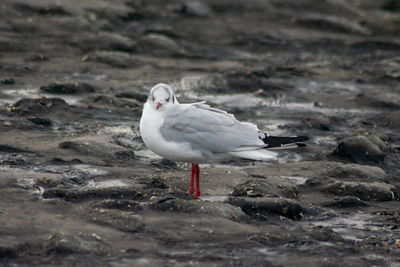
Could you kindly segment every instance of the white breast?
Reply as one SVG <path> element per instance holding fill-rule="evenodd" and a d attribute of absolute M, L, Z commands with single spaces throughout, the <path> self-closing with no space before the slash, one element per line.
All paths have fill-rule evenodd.
<path fill-rule="evenodd" d="M 169 142 L 165 140 L 161 134 L 160 129 L 164 122 L 163 112 L 154 110 L 148 103 L 145 103 L 140 123 L 140 132 L 143 140 L 147 147 L 155 153 L 159 155 L 164 158 L 175 161 L 192 162 L 199 162 L 202 158 L 201 152 L 192 150 L 192 149 L 189 143 L 181 143 Z"/>

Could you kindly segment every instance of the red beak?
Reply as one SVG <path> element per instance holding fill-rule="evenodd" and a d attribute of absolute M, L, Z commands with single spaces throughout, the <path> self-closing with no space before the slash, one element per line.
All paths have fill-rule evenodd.
<path fill-rule="evenodd" d="M 157 102 L 156 105 L 157 105 L 156 108 L 157 109 L 161 107 L 163 105 L 159 102 Z"/>

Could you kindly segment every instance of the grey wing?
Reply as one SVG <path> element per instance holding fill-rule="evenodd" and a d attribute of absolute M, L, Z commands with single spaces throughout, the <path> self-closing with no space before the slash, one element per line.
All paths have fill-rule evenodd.
<path fill-rule="evenodd" d="M 179 106 L 167 115 L 163 125 L 160 130 L 164 138 L 169 141 L 173 141 L 179 143 L 189 143 L 194 148 L 206 152 L 219 153 L 237 151 L 248 149 L 255 149 L 265 146 L 264 141 L 260 140 L 266 136 L 259 131 L 255 125 L 238 121 L 234 116 L 218 109 L 212 108 L 203 102 L 192 104 Z"/>

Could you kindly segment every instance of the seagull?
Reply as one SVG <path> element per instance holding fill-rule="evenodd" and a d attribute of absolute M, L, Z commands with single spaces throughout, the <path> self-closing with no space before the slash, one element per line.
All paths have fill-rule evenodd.
<path fill-rule="evenodd" d="M 305 146 L 302 142 L 309 139 L 305 136 L 297 136 L 289 137 L 271 136 L 260 131 L 256 125 L 236 120 L 234 116 L 222 110 L 210 107 L 205 101 L 188 104 L 180 104 L 177 99 L 172 88 L 168 84 L 159 83 L 150 90 L 147 101 L 144 105 L 140 125 L 140 133 L 145 144 L 151 151 L 168 160 L 192 163 L 190 189 L 186 192 L 196 198 L 200 197 L 200 169 L 198 164 L 224 161 L 236 158 L 242 158 L 263 161 L 277 159 L 277 153 L 268 149 Z M 196 177 L 196 192 L 194 188 L 194 177 Z"/>

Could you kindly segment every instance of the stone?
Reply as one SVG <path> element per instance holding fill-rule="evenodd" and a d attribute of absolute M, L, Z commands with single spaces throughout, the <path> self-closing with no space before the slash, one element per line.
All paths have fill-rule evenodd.
<path fill-rule="evenodd" d="M 12 106 L 11 110 L 16 113 L 22 116 L 27 115 L 39 114 L 44 113 L 48 113 L 54 110 L 64 110 L 69 108 L 69 106 L 63 99 L 57 98 L 49 98 L 44 97 L 32 99 L 28 98 L 24 98 L 18 101 Z"/>
<path fill-rule="evenodd" d="M 343 157 L 347 157 L 351 158 L 354 162 L 361 163 L 376 163 L 383 162 L 385 156 L 381 149 L 376 145 L 370 141 L 367 137 L 363 136 L 351 136 L 353 137 L 348 137 L 341 140 L 336 148 L 332 154 Z"/>
<path fill-rule="evenodd" d="M 233 196 L 246 197 L 278 197 L 297 198 L 298 191 L 297 186 L 292 183 L 286 179 L 278 177 L 269 177 L 267 178 L 253 178 L 235 187 L 232 194 Z"/>
<path fill-rule="evenodd" d="M 391 185 L 385 183 L 375 182 L 371 183 L 359 182 L 347 182 L 337 181 L 330 184 L 325 187 L 323 191 L 337 195 L 348 196 L 353 196 L 358 198 L 362 200 L 369 201 L 373 200 L 378 201 L 389 201 L 394 200 L 394 193 L 395 187 Z"/>
<path fill-rule="evenodd" d="M 366 202 L 361 200 L 357 197 L 350 196 L 346 196 L 337 200 L 331 201 L 323 204 L 326 206 L 341 208 L 345 208 L 362 207 L 367 207 L 370 205 Z"/>
<path fill-rule="evenodd" d="M 142 217 L 130 211 L 113 210 L 109 209 L 100 208 L 96 208 L 90 211 L 90 215 L 89 217 L 92 222 L 102 225 L 108 225 L 118 229 L 125 232 L 137 232 L 142 231 L 145 227 Z"/>
<path fill-rule="evenodd" d="M 41 87 L 40 90 L 47 93 L 58 94 L 74 94 L 91 93 L 95 92 L 95 90 L 92 86 L 87 83 L 74 83 L 76 84 L 70 83 L 51 83 L 50 85 Z"/>
<path fill-rule="evenodd" d="M 366 179 L 381 180 L 385 178 L 386 174 L 384 170 L 378 167 L 374 166 L 355 164 L 345 164 L 339 163 L 326 171 L 325 175 L 332 177 L 340 178 L 345 179 Z"/>
<path fill-rule="evenodd" d="M 155 56 L 180 56 L 184 54 L 184 49 L 173 39 L 167 36 L 160 34 L 154 33 L 150 33 L 143 36 L 138 42 L 137 47 L 138 52 L 143 53 L 147 53 L 151 54 Z"/>
<path fill-rule="evenodd" d="M 93 199 L 118 199 L 120 200 L 125 199 L 132 200 L 138 198 L 140 198 L 142 194 L 133 188 L 123 187 L 117 187 L 95 188 L 86 188 L 78 190 L 74 189 L 60 188 L 56 187 L 48 189 L 43 192 L 43 198 L 62 198 L 67 201 L 74 202 L 78 202 Z"/>
<path fill-rule="evenodd" d="M 182 6 L 181 12 L 185 14 L 191 15 L 193 16 L 206 17 L 211 15 L 212 13 L 211 9 L 205 3 L 201 1 L 186 1 Z"/>
<path fill-rule="evenodd" d="M 270 215 L 280 215 L 292 219 L 298 219 L 302 217 L 303 207 L 299 203 L 295 201 L 290 199 L 280 198 L 260 198 L 238 197 L 232 197 L 227 200 L 227 202 L 235 206 L 239 206 L 244 212 L 254 218 L 264 220 Z"/>
<path fill-rule="evenodd" d="M 150 207 L 154 209 L 165 211 L 175 211 L 189 213 L 203 213 L 211 216 L 224 218 L 232 220 L 245 219 L 246 217 L 242 210 L 237 207 L 228 203 L 220 202 L 209 202 L 207 201 L 201 202 L 190 200 L 185 200 L 180 198 L 170 197 L 163 198 L 154 200 Z"/>

